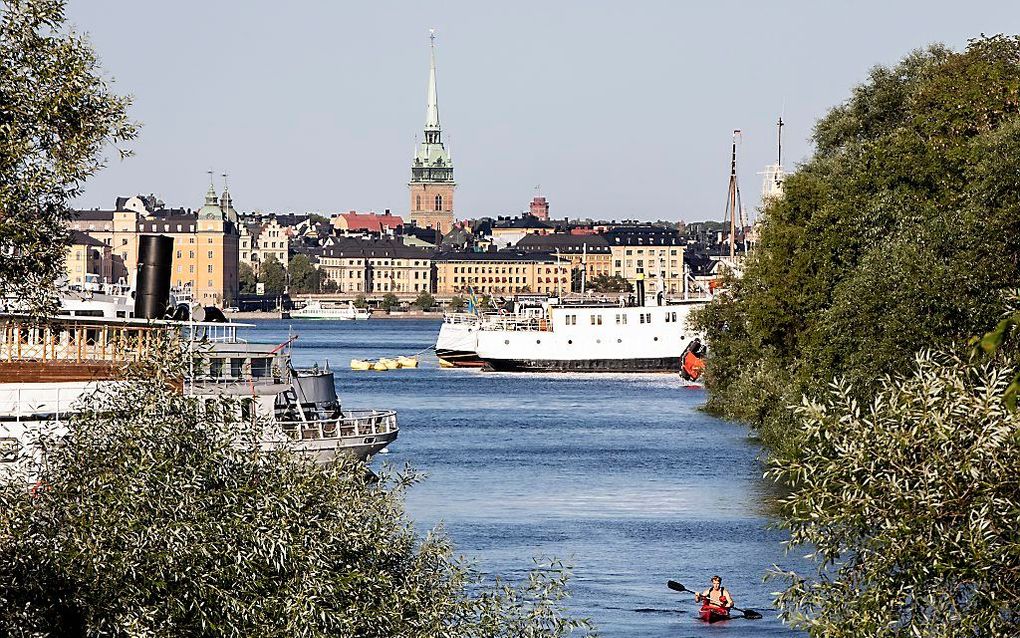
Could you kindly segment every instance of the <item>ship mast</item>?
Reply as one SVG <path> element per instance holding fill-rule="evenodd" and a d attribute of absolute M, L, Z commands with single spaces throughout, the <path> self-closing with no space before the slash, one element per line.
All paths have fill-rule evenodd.
<path fill-rule="evenodd" d="M 731 158 L 731 167 L 724 223 L 729 222 L 729 254 L 731 258 L 735 257 L 736 251 L 736 233 L 737 217 L 739 214 L 742 233 L 745 225 L 744 220 L 744 215 L 737 175 L 736 151 L 738 139 L 741 135 L 741 130 L 733 130 Z"/>

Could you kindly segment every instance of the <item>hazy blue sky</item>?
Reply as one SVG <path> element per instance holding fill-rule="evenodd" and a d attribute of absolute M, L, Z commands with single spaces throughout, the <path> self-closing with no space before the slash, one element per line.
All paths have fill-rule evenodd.
<path fill-rule="evenodd" d="M 428 29 L 437 29 L 438 85 L 444 140 L 454 156 L 458 217 L 505 214 L 524 210 L 539 183 L 556 216 L 695 220 L 723 217 L 731 129 L 742 128 L 741 184 L 748 210 L 758 203 L 761 170 L 775 155 L 775 120 L 784 108 L 786 166 L 810 154 L 809 134 L 816 119 L 846 96 L 874 64 L 893 64 L 910 50 L 938 40 L 958 49 L 980 33 L 1020 33 L 1020 9 L 1014 2 L 561 2 L 350 2 L 69 0 L 71 23 L 89 34 L 117 90 L 134 95 L 133 116 L 144 124 L 134 157 L 111 165 L 88 185 L 77 205 L 109 207 L 117 195 L 154 192 L 171 205 L 199 207 L 208 184 L 205 170 L 228 171 L 236 208 L 284 211 L 408 210 L 409 159 L 424 122 Z"/>

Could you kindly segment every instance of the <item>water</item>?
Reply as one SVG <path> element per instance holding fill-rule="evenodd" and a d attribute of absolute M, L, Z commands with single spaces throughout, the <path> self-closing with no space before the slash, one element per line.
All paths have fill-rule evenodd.
<path fill-rule="evenodd" d="M 780 623 L 768 606 L 775 586 L 761 582 L 767 567 L 795 563 L 781 551 L 782 532 L 768 529 L 764 505 L 768 496 L 756 458 L 759 452 L 742 427 L 702 414 L 703 390 L 684 387 L 676 375 L 541 375 L 438 369 L 434 356 L 424 356 L 419 369 L 382 372 L 352 372 L 349 359 L 413 354 L 433 345 L 440 324 L 433 320 L 375 320 L 367 322 L 262 321 L 245 335 L 250 341 L 281 343 L 294 330 L 294 362 L 299 366 L 330 360 L 345 407 L 396 408 L 402 432 L 389 453 L 376 459 L 401 466 L 408 461 L 429 477 L 409 493 L 406 506 L 420 532 L 442 522 L 461 553 L 474 559 L 482 571 L 514 579 L 525 576 L 534 556 L 553 555 L 574 562 L 571 608 L 576 615 L 592 617 L 604 636 L 615 637 L 758 636 L 800 636 Z M 766 618 L 754 621 L 739 618 L 710 626 L 699 621 L 692 598 L 666 589 L 667 579 L 679 580 L 692 589 L 703 589 L 712 574 L 720 573 L 739 606 L 757 608 Z"/>

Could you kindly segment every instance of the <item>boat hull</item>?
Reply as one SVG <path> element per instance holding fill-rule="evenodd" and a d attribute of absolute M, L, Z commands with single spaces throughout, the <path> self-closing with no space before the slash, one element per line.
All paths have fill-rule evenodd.
<path fill-rule="evenodd" d="M 729 619 L 730 615 L 727 609 L 713 605 L 703 605 L 699 612 L 701 619 L 706 622 L 712 623 Z"/>
<path fill-rule="evenodd" d="M 680 357 L 661 357 L 655 358 L 620 359 L 578 359 L 564 360 L 542 359 L 483 359 L 485 368 L 497 371 L 567 372 L 616 373 L 664 372 L 675 373 L 680 367 Z"/>
<path fill-rule="evenodd" d="M 481 359 L 476 352 L 472 351 L 436 348 L 436 355 L 440 362 L 447 364 L 451 367 L 478 368 L 485 366 L 486 362 Z"/>

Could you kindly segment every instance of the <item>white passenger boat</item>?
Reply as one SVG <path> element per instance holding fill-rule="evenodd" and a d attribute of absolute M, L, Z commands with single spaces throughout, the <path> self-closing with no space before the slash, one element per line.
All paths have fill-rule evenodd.
<path fill-rule="evenodd" d="M 657 294 L 646 302 L 640 289 L 637 297 L 612 303 L 581 299 L 574 301 L 552 298 L 539 302 L 517 302 L 506 312 L 477 315 L 446 314 L 436 345 L 436 353 L 441 363 L 454 367 L 482 367 L 493 370 L 510 371 L 603 372 L 679 372 L 686 349 L 699 335 L 687 325 L 692 310 L 706 303 L 706 297 L 668 300 Z"/>
<path fill-rule="evenodd" d="M 296 319 L 319 319 L 342 320 L 368 320 L 371 316 L 371 310 L 354 307 L 353 303 L 349 302 L 345 305 L 313 299 L 306 302 L 303 307 L 290 312 L 290 317 Z"/>

